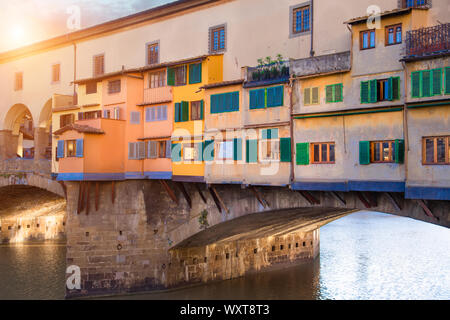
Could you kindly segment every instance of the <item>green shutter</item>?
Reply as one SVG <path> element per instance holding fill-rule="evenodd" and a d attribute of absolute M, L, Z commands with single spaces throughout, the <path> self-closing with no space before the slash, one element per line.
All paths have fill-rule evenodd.
<path fill-rule="evenodd" d="M 175 103 L 175 112 L 174 116 L 175 118 L 175 122 L 180 122 L 181 120 L 180 113 L 181 115 L 181 103 Z"/>
<path fill-rule="evenodd" d="M 182 101 L 181 104 L 181 121 L 184 122 L 189 121 L 189 102 L 185 101 Z"/>
<path fill-rule="evenodd" d="M 361 165 L 366 165 L 370 164 L 370 142 L 368 141 L 360 141 L 359 144 L 359 160 Z"/>
<path fill-rule="evenodd" d="M 239 91 L 234 92 L 230 93 L 232 96 L 232 106 L 231 111 L 239 111 Z"/>
<path fill-rule="evenodd" d="M 249 109 L 256 109 L 257 107 L 257 94 L 256 90 L 250 90 L 249 94 L 250 98 L 249 105 Z"/>
<path fill-rule="evenodd" d="M 376 79 L 374 80 L 370 80 L 369 83 L 369 102 L 372 103 L 376 103 L 377 101 L 377 81 Z"/>
<path fill-rule="evenodd" d="M 211 95 L 210 100 L 210 113 L 213 114 L 218 113 L 218 107 L 219 97 L 216 93 L 215 95 Z"/>
<path fill-rule="evenodd" d="M 189 65 L 189 84 L 192 84 L 201 83 L 202 71 L 202 64 L 200 63 L 196 64 L 193 64 Z"/>
<path fill-rule="evenodd" d="M 200 103 L 200 120 L 203 120 L 204 118 L 204 100 L 201 100 Z"/>
<path fill-rule="evenodd" d="M 267 88 L 267 93 L 266 91 L 267 99 L 267 107 L 276 107 L 281 106 L 283 105 L 284 91 L 284 86 L 276 86 L 278 87 L 273 87 Z"/>
<path fill-rule="evenodd" d="M 259 89 L 258 94 L 258 107 L 261 108 L 265 108 L 267 105 L 267 89 Z"/>
<path fill-rule="evenodd" d="M 418 98 L 420 97 L 421 77 L 420 72 L 418 71 L 411 73 L 411 94 L 412 98 Z"/>
<path fill-rule="evenodd" d="M 332 103 L 333 101 L 333 85 L 330 85 L 326 86 L 326 103 Z"/>
<path fill-rule="evenodd" d="M 434 95 L 442 95 L 442 69 L 438 68 L 440 69 L 434 69 L 430 72 L 432 72 L 432 90 L 431 94 Z"/>
<path fill-rule="evenodd" d="M 360 85 L 360 89 L 361 103 L 369 103 L 369 82 L 367 81 L 362 81 Z"/>
<path fill-rule="evenodd" d="M 304 91 L 304 105 L 310 105 L 311 103 L 311 88 L 305 88 Z"/>
<path fill-rule="evenodd" d="M 181 144 L 179 143 L 173 143 L 172 146 L 172 153 L 171 151 L 172 158 L 172 162 L 180 162 L 181 160 Z"/>
<path fill-rule="evenodd" d="M 291 162 L 291 138 L 280 138 L 280 161 L 283 162 Z"/>
<path fill-rule="evenodd" d="M 388 86 L 388 91 L 387 100 L 392 101 L 393 99 L 393 78 L 391 77 L 387 80 Z"/>
<path fill-rule="evenodd" d="M 395 139 L 395 162 L 398 163 L 404 163 L 404 159 L 405 149 L 404 140 L 397 139 L 396 141 Z"/>
<path fill-rule="evenodd" d="M 450 67 L 446 67 L 445 70 L 445 83 L 444 85 L 445 89 L 445 93 L 446 95 L 450 94 Z"/>
<path fill-rule="evenodd" d="M 343 100 L 343 84 L 336 84 L 334 87 L 334 102 L 342 102 Z"/>
<path fill-rule="evenodd" d="M 246 140 L 246 162 L 249 163 L 256 163 L 257 161 L 257 151 L 258 153 L 257 146 L 257 141 L 256 139 L 254 140 Z"/>
<path fill-rule="evenodd" d="M 271 129 L 263 129 L 262 132 L 262 140 L 272 139 L 271 138 Z"/>
<path fill-rule="evenodd" d="M 431 95 L 431 71 L 427 70 L 425 70 L 421 72 L 422 80 L 421 87 L 422 93 L 422 97 L 430 97 Z"/>
<path fill-rule="evenodd" d="M 242 160 L 242 139 L 238 138 L 235 138 L 233 141 L 233 159 L 238 161 Z"/>
<path fill-rule="evenodd" d="M 208 140 L 203 142 L 203 155 L 204 161 L 213 161 L 214 159 L 214 141 L 212 140 Z"/>
<path fill-rule="evenodd" d="M 296 164 L 299 165 L 309 165 L 309 143 L 297 143 L 296 146 Z"/>
<path fill-rule="evenodd" d="M 175 84 L 175 70 L 172 68 L 168 68 L 167 75 L 167 85 L 170 86 L 174 86 Z"/>
<path fill-rule="evenodd" d="M 266 89 L 256 89 L 254 90 L 250 90 L 250 101 L 249 108 L 252 109 L 260 109 L 265 108 Z"/>
<path fill-rule="evenodd" d="M 392 100 L 399 100 L 400 98 L 400 77 L 393 77 L 392 80 Z"/>

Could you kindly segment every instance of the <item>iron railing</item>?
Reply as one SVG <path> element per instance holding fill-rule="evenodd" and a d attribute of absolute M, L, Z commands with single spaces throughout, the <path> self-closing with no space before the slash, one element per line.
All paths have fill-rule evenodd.
<path fill-rule="evenodd" d="M 406 56 L 410 57 L 413 56 L 419 56 L 432 55 L 442 53 L 450 50 L 450 23 L 409 31 L 407 32 L 406 37 Z"/>

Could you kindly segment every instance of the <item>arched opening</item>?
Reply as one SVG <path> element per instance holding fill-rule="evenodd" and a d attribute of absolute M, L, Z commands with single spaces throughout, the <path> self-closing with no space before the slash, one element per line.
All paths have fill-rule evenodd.
<path fill-rule="evenodd" d="M 6 158 L 13 158 L 34 159 L 34 127 L 32 115 L 28 107 L 23 104 L 15 104 L 10 109 L 6 115 L 4 123 L 4 129 L 10 131 L 10 135 L 8 143 L 6 145 L 7 149 Z"/>
<path fill-rule="evenodd" d="M 35 147 L 36 159 L 42 159 L 51 160 L 52 144 L 52 111 L 53 99 L 49 99 L 45 104 L 41 111 L 39 118 L 37 130 L 35 130 Z"/>

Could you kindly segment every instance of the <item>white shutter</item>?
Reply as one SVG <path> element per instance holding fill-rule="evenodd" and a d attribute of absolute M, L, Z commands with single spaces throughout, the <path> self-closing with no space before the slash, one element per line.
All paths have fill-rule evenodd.
<path fill-rule="evenodd" d="M 171 140 L 167 140 L 166 143 L 166 158 L 169 158 L 170 160 L 171 156 Z"/>
<path fill-rule="evenodd" d="M 144 159 L 145 157 L 145 143 L 143 142 L 137 142 L 137 150 L 138 148 L 137 153 L 138 159 Z"/>
<path fill-rule="evenodd" d="M 162 105 L 163 115 L 161 120 L 167 120 L 167 105 L 164 105 L 163 107 Z"/>
<path fill-rule="evenodd" d="M 151 121 L 150 116 L 150 108 L 148 107 L 146 108 L 145 109 L 145 120 L 146 122 L 150 122 Z"/>
<path fill-rule="evenodd" d="M 131 142 L 127 145 L 129 146 L 128 154 L 128 158 L 131 159 L 136 159 L 136 144 Z"/>

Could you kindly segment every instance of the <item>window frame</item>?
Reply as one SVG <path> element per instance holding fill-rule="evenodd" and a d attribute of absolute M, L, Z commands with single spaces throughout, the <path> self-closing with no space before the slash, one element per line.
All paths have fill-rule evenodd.
<path fill-rule="evenodd" d="M 315 143 L 310 143 L 310 164 L 335 164 L 336 162 L 336 146 L 335 142 L 313 142 Z M 322 145 L 327 145 L 327 159 L 326 161 L 322 161 L 323 154 L 322 153 Z M 314 154 L 314 146 L 317 146 L 315 145 L 319 146 L 319 161 L 315 161 Z M 330 145 L 334 145 L 334 161 L 330 161 Z"/>
<path fill-rule="evenodd" d="M 61 82 L 61 63 L 53 63 L 51 67 L 51 84 L 57 84 Z M 55 79 L 55 67 L 57 67 L 57 79 Z"/>
<path fill-rule="evenodd" d="M 85 94 L 87 95 L 92 94 L 96 94 L 98 91 L 98 82 L 92 81 L 91 82 L 87 82 L 85 85 Z M 89 86 L 90 84 L 93 88 L 95 85 L 95 92 L 93 89 L 92 91 L 90 90 L 88 91 Z"/>
<path fill-rule="evenodd" d="M 201 111 L 202 105 L 202 100 L 198 100 L 196 101 L 190 101 L 189 106 L 189 115 L 190 121 L 198 121 L 202 120 L 202 109 Z M 198 112 L 198 118 L 194 119 L 193 114 L 194 107 L 198 107 L 197 114 Z M 196 105 L 193 105 L 194 104 Z"/>
<path fill-rule="evenodd" d="M 107 89 L 108 95 L 117 94 L 119 94 L 121 91 L 121 79 L 117 79 L 113 80 L 110 80 L 108 81 L 108 85 Z M 118 82 L 119 83 L 118 87 L 118 91 L 112 91 L 115 87 L 112 85 Z"/>
<path fill-rule="evenodd" d="M 370 163 L 396 163 L 395 154 L 395 140 L 379 140 L 375 141 L 370 141 Z M 389 160 L 383 160 L 383 144 L 385 143 L 389 143 Z M 380 150 L 380 160 L 375 160 L 375 144 L 377 144 L 381 145 Z"/>
<path fill-rule="evenodd" d="M 215 150 L 217 150 L 218 151 L 214 153 L 215 157 L 215 160 L 226 161 L 234 160 L 234 140 L 224 140 L 222 141 L 215 141 Z M 225 149 L 222 153 L 226 156 L 222 157 L 220 157 L 222 149 L 222 146 L 224 146 L 227 144 L 231 144 L 231 154 L 229 154 L 226 152 L 227 150 L 226 146 Z"/>
<path fill-rule="evenodd" d="M 65 157 L 76 158 L 77 156 L 76 148 L 77 146 L 77 140 L 66 140 L 65 143 L 65 150 L 66 152 Z M 69 144 L 73 145 L 73 153 L 72 155 L 69 151 Z"/>
<path fill-rule="evenodd" d="M 146 65 L 154 65 L 160 63 L 160 42 L 159 40 L 151 42 L 147 43 L 146 44 Z M 150 48 L 152 48 L 155 47 L 157 48 L 156 52 L 157 53 L 153 53 L 154 56 L 156 54 L 156 61 L 151 61 L 152 55 L 150 52 Z"/>
<path fill-rule="evenodd" d="M 157 71 L 152 71 L 148 72 L 148 88 L 151 89 L 159 88 L 167 86 L 167 70 L 165 69 Z M 152 76 L 158 77 L 157 81 L 153 81 L 152 78 Z M 159 84 L 156 86 L 154 86 L 154 84 Z"/>
<path fill-rule="evenodd" d="M 224 24 L 213 26 L 209 28 L 209 34 L 208 32 L 209 37 L 209 41 L 208 45 L 209 49 L 209 53 L 222 53 L 226 51 L 227 49 L 227 25 L 225 22 Z M 218 48 L 214 50 L 214 32 L 217 32 L 215 31 L 219 31 L 218 36 Z M 223 44 L 223 48 L 220 48 L 221 41 L 220 40 L 220 30 L 223 30 L 224 36 Z"/>
<path fill-rule="evenodd" d="M 105 55 L 106 54 L 102 53 L 93 56 L 93 77 L 96 77 L 101 76 L 105 74 Z M 96 72 L 98 71 L 96 68 L 96 59 L 99 59 L 97 58 L 102 58 L 101 72 Z"/>
<path fill-rule="evenodd" d="M 292 9 L 292 22 L 291 27 L 292 25 L 292 29 L 291 31 L 293 35 L 296 35 L 309 32 L 311 31 L 311 6 L 310 4 L 306 4 L 304 5 L 300 5 Z M 297 13 L 301 11 L 302 12 L 301 19 L 301 30 L 297 30 Z M 306 29 L 305 27 L 305 23 L 304 12 L 308 10 L 308 25 Z"/>
<path fill-rule="evenodd" d="M 447 135 L 443 136 L 432 136 L 422 137 L 422 165 L 450 165 L 450 135 Z M 443 162 L 437 162 L 437 139 L 439 139 L 440 138 L 444 138 L 445 144 L 445 151 L 444 149 L 445 157 L 445 161 Z M 427 162 L 426 159 L 426 140 L 428 139 L 432 139 L 434 140 L 433 147 L 433 152 L 434 162 Z"/>
<path fill-rule="evenodd" d="M 402 23 L 400 23 L 391 25 L 385 27 L 385 46 L 391 46 L 395 45 L 402 44 L 403 40 L 403 30 Z M 389 43 L 389 29 L 392 28 L 393 28 L 394 37 L 394 41 L 393 43 Z M 401 29 L 401 38 L 400 42 L 397 42 L 397 28 L 400 27 Z"/>
<path fill-rule="evenodd" d="M 376 30 L 374 29 L 370 29 L 361 31 L 360 32 L 359 40 L 360 44 L 360 50 L 367 50 L 376 48 Z M 365 33 L 367 33 L 369 38 L 368 39 L 368 47 L 366 48 L 364 48 L 364 43 L 363 38 Z M 370 37 L 372 32 L 374 33 L 374 44 L 372 48 L 371 44 L 371 40 Z"/>

